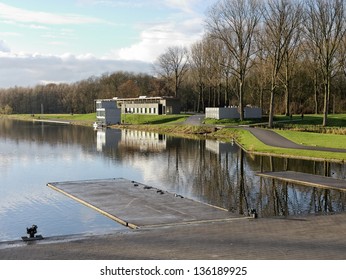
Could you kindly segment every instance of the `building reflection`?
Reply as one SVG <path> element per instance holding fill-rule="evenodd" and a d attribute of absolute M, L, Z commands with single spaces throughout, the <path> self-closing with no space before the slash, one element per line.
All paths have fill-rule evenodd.
<path fill-rule="evenodd" d="M 252 209 L 256 209 L 259 217 L 271 217 L 278 216 L 282 217 L 334 213 L 345 211 L 346 199 L 346 192 L 306 187 L 273 179 L 265 179 L 255 175 L 259 172 L 274 171 L 293 171 L 319 175 L 327 175 L 342 179 L 345 177 L 346 168 L 344 164 L 329 163 L 287 158 L 253 155 L 247 153 L 235 144 L 205 139 L 193 140 L 162 135 L 158 133 L 132 130 L 107 130 L 97 132 L 97 148 L 116 162 L 126 162 L 127 166 L 142 168 L 149 179 L 160 187 L 164 186 L 167 190 L 200 201 L 224 208 L 232 212 L 242 215 L 248 215 Z"/>
<path fill-rule="evenodd" d="M 120 130 L 110 129 L 98 129 L 97 132 L 97 139 L 96 141 L 97 151 L 101 152 L 105 150 L 105 148 L 113 148 L 118 146 L 118 144 L 121 140 L 122 135 L 121 134 Z"/>
<path fill-rule="evenodd" d="M 132 130 L 121 130 L 121 142 L 118 144 L 123 147 L 135 149 L 141 151 L 160 152 L 166 150 L 167 144 L 166 135 L 160 134 L 155 132 L 151 132 Z"/>
<path fill-rule="evenodd" d="M 210 151 L 216 154 L 220 154 L 231 153 L 237 152 L 239 148 L 238 147 L 238 146 L 233 143 L 227 143 L 219 141 L 213 140 L 208 140 L 208 138 L 205 142 L 206 150 Z"/>

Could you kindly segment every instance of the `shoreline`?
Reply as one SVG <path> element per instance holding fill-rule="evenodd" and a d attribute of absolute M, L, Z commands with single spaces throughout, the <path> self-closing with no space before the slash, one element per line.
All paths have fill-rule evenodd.
<path fill-rule="evenodd" d="M 313 215 L 287 218 L 283 217 L 273 218 L 265 218 L 216 222 L 209 224 L 191 224 L 131 230 L 101 235 L 78 236 L 69 239 L 57 238 L 55 242 L 38 242 L 21 246 L 11 246 L 7 248 L 0 248 L 0 259 L 5 260 L 130 260 L 140 259 L 145 260 L 227 260 L 231 259 L 238 260 L 287 260 L 291 259 L 308 260 L 341 260 L 346 258 L 346 240 L 342 237 L 346 229 L 346 213 L 324 215 Z"/>
<path fill-rule="evenodd" d="M 345 164 L 346 159 L 345 153 L 323 152 L 319 151 L 318 147 L 310 151 L 304 150 L 291 149 L 269 146 L 265 145 L 265 144 L 252 135 L 246 135 L 246 127 L 238 126 L 230 127 L 226 126 L 203 124 L 197 125 L 195 124 L 174 123 L 170 124 L 138 124 L 122 124 L 109 126 L 110 129 L 128 129 L 148 131 L 165 134 L 172 136 L 193 139 L 209 139 L 229 143 L 234 142 L 246 152 L 250 154 L 266 156 L 283 157 L 298 159 L 318 161 L 325 161 Z M 58 122 L 66 122 L 66 124 L 92 127 L 95 120 L 69 120 L 66 114 L 66 118 L 52 119 L 47 119 L 41 118 L 37 121 Z M 26 121 L 34 121 L 31 116 L 2 115 L 1 117 L 17 120 Z M 246 144 L 250 140 L 251 144 Z M 302 156 L 302 150 L 305 153 Z"/>

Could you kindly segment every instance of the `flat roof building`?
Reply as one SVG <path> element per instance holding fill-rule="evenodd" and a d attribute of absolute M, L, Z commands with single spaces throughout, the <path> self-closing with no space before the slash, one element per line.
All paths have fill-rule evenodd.
<path fill-rule="evenodd" d="M 112 99 L 97 99 L 99 100 L 95 100 L 96 113 L 97 123 L 101 125 L 107 126 L 108 125 L 119 124 L 121 121 L 121 112 L 120 108 L 118 108 L 116 100 Z"/>
<path fill-rule="evenodd" d="M 176 114 L 180 114 L 180 100 L 176 98 L 172 97 L 153 97 L 141 96 L 137 98 L 119 98 L 115 97 L 114 99 L 117 103 L 119 108 L 121 108 L 121 113 L 144 114 L 161 115 Z"/>

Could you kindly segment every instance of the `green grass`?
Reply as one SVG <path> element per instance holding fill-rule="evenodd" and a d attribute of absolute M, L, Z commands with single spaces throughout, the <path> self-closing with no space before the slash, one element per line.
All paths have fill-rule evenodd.
<path fill-rule="evenodd" d="M 204 120 L 204 124 L 215 125 L 227 125 L 231 126 L 246 125 L 253 124 L 266 121 L 265 119 L 250 119 L 242 121 L 239 120 L 241 119 L 218 119 L 220 120 L 207 118 Z"/>
<path fill-rule="evenodd" d="M 337 148 L 346 149 L 346 135 L 323 134 L 308 132 L 301 132 L 286 130 L 276 130 L 277 133 L 290 140 L 298 144 L 306 145 L 309 146 L 324 147 Z"/>
<path fill-rule="evenodd" d="M 300 150 L 279 148 L 265 145 L 264 143 L 259 140 L 248 131 L 236 128 L 234 129 L 237 136 L 237 142 L 245 149 L 249 152 L 257 153 L 262 154 L 268 154 L 298 158 L 321 159 L 331 160 L 338 161 L 346 161 L 346 153 L 324 152 L 320 151 Z M 329 135 L 332 137 L 329 139 L 334 139 L 334 137 L 338 137 L 340 135 Z"/>
<path fill-rule="evenodd" d="M 321 114 L 316 115 L 312 114 L 304 115 L 303 119 L 302 120 L 301 115 L 293 115 L 292 120 L 299 125 L 312 125 L 321 126 L 323 121 L 323 115 Z M 332 115 L 328 115 L 327 126 L 330 127 L 346 127 L 346 114 L 338 114 Z M 277 115 L 279 116 L 275 116 L 274 121 L 291 121 L 290 117 L 285 116 L 281 116 Z"/>
<path fill-rule="evenodd" d="M 255 123 L 259 120 L 248 120 L 244 122 L 237 120 L 206 120 L 206 124 L 212 124 L 211 126 L 202 126 L 180 125 L 190 115 L 149 115 L 128 114 L 122 115 L 122 119 L 125 124 L 131 124 L 132 128 L 190 137 L 201 135 L 224 141 L 229 141 L 233 138 L 249 152 L 301 158 L 325 159 L 327 160 L 346 161 L 346 153 L 338 153 L 315 151 L 278 148 L 265 145 L 249 132 L 240 128 L 225 128 L 217 130 L 212 125 L 230 125 L 234 126 Z M 276 132 L 296 143 L 310 146 L 340 148 L 346 148 L 346 135 L 336 135 L 341 134 L 346 130 L 346 114 L 330 115 L 329 120 L 328 127 L 321 132 L 322 115 L 305 115 L 302 121 L 301 116 L 296 115 L 291 119 L 285 116 L 279 116 L 275 117 L 275 121 L 288 121 L 288 123 L 281 123 L 277 125 L 279 128 Z M 25 120 L 31 120 L 35 118 L 58 120 L 68 120 L 75 124 L 84 125 L 91 125 L 96 119 L 95 113 L 89 114 L 48 114 L 32 116 L 28 114 L 24 115 L 11 115 L 7 117 Z M 313 133 L 304 131 L 315 131 Z"/>
<path fill-rule="evenodd" d="M 96 118 L 96 113 L 90 113 L 88 114 L 49 114 L 37 115 L 41 118 L 46 119 L 63 120 L 80 121 L 91 121 L 95 122 Z"/>
<path fill-rule="evenodd" d="M 280 129 L 300 131 L 308 132 L 312 132 L 332 134 L 337 134 L 346 135 L 346 114 L 337 114 L 333 115 L 328 115 L 327 127 L 322 126 L 323 119 L 323 115 L 304 115 L 304 118 L 302 120 L 301 116 L 296 115 L 291 119 L 285 116 L 276 116 L 275 119 L 276 123 L 274 125 L 275 128 Z"/>
<path fill-rule="evenodd" d="M 88 114 L 37 114 L 33 115 L 29 114 L 19 114 L 7 115 L 5 116 L 13 119 L 24 120 L 31 120 L 35 119 L 50 120 L 69 121 L 75 124 L 83 125 L 87 125 L 87 126 L 91 125 L 95 122 L 96 118 L 96 113 L 92 113 Z"/>
<path fill-rule="evenodd" d="M 180 115 L 154 115 L 134 114 L 122 114 L 121 118 L 123 123 L 128 124 L 140 125 L 143 124 L 174 124 L 185 121 L 187 119 L 188 115 L 178 114 Z"/>

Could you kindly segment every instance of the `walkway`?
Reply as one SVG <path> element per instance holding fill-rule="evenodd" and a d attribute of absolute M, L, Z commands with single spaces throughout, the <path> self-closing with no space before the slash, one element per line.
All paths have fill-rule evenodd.
<path fill-rule="evenodd" d="M 305 173 L 300 172 L 288 171 L 278 171 L 274 172 L 265 172 L 255 174 L 259 176 L 283 181 L 304 186 L 319 188 L 333 189 L 340 191 L 346 191 L 346 180 L 323 176 Z"/>
<path fill-rule="evenodd" d="M 271 130 L 259 128 L 249 127 L 244 127 L 244 129 L 250 131 L 254 136 L 265 144 L 269 146 L 284 148 L 293 149 L 313 150 L 316 151 L 324 151 L 331 152 L 346 153 L 346 149 L 342 149 L 332 148 L 322 147 L 308 146 L 297 144 Z"/>
<path fill-rule="evenodd" d="M 189 223 L 212 223 L 216 221 L 226 221 L 233 218 L 245 218 L 241 215 L 238 215 L 221 208 L 202 203 L 159 189 L 122 178 L 115 178 L 111 179 L 89 180 L 48 183 L 48 186 L 89 207 L 124 225 L 134 229 L 143 227 L 175 225 Z"/>
<path fill-rule="evenodd" d="M 187 259 L 196 260 L 204 259 L 209 260 L 221 259 L 228 260 L 264 259 L 269 260 L 299 259 L 342 260 L 346 259 L 346 241 L 344 237 L 346 230 L 346 213 L 340 214 L 302 217 L 298 218 L 273 218 L 227 221 L 204 224 L 189 224 L 178 226 L 171 226 L 152 229 L 124 230 L 110 235 L 82 237 L 70 240 L 64 236 L 59 239 L 48 239 L 26 246 L 24 242 L 20 241 L 4 248 L 0 245 L 0 259 L 28 260 L 33 259 L 44 260 L 48 259 L 63 260 L 79 259 L 102 260 L 159 260 L 176 259 L 183 260 Z"/>
<path fill-rule="evenodd" d="M 202 125 L 203 121 L 205 117 L 205 115 L 203 114 L 194 114 L 196 115 L 192 115 L 183 122 L 183 124 L 194 125 Z"/>
<path fill-rule="evenodd" d="M 324 151 L 331 152 L 346 153 L 346 149 L 331 148 L 323 147 L 307 146 L 298 144 L 293 142 L 271 130 L 253 127 L 245 126 L 241 126 L 241 128 L 250 131 L 255 137 L 266 145 L 275 147 L 293 149 L 311 150 L 318 151 Z M 202 125 L 205 115 L 198 114 L 190 117 L 183 124 Z M 236 126 L 231 126 L 234 127 Z"/>

